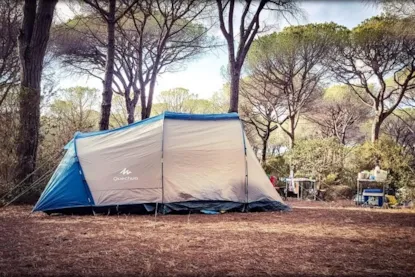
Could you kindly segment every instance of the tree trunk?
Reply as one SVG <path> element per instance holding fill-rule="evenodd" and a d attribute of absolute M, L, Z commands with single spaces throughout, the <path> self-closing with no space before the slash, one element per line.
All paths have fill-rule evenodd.
<path fill-rule="evenodd" d="M 341 135 L 341 143 L 342 145 L 346 145 L 346 138 L 345 140 L 346 137 L 344 133 Z"/>
<path fill-rule="evenodd" d="M 228 111 L 229 113 L 234 112 L 238 112 L 239 91 L 240 74 L 240 70 L 236 64 L 235 63 L 230 63 L 231 68 L 231 72 L 230 95 L 230 106 Z"/>
<path fill-rule="evenodd" d="M 109 122 L 111 111 L 112 97 L 113 93 L 112 88 L 114 69 L 115 49 L 115 16 L 116 0 L 109 0 L 109 11 L 107 21 L 107 32 L 108 40 L 106 62 L 105 71 L 105 75 L 103 85 L 102 101 L 101 106 L 100 130 L 107 130 L 109 127 Z"/>
<path fill-rule="evenodd" d="M 265 165 L 266 161 L 267 148 L 268 142 L 267 144 L 268 138 L 264 139 L 263 140 L 263 146 L 262 153 L 262 157 L 261 161 L 263 165 L 264 163 Z"/>
<path fill-rule="evenodd" d="M 290 133 L 289 138 L 290 142 L 289 145 L 290 149 L 293 149 L 295 144 L 295 120 L 296 120 L 295 116 L 291 117 L 290 118 Z"/>
<path fill-rule="evenodd" d="M 372 125 L 371 142 L 375 142 L 379 139 L 380 133 L 380 129 L 383 119 L 382 121 L 381 116 L 376 116 L 376 117 L 373 121 Z"/>
<path fill-rule="evenodd" d="M 291 116 L 290 119 L 290 127 L 289 142 L 289 146 L 291 150 L 294 148 L 295 142 L 295 116 Z M 294 178 L 295 172 L 295 167 L 292 163 L 291 157 L 289 166 L 290 172 L 290 178 Z"/>
<path fill-rule="evenodd" d="M 127 95 L 125 98 L 126 109 L 127 111 L 127 123 L 130 124 L 134 123 L 135 119 L 134 116 L 134 112 L 135 108 L 133 104 L 133 102 Z"/>
<path fill-rule="evenodd" d="M 40 119 L 40 94 L 41 76 L 43 68 L 43 61 L 46 50 L 55 7 L 57 0 L 40 0 L 36 7 L 36 1 L 26 0 L 24 6 L 24 16 L 18 40 L 19 44 L 20 76 L 19 109 L 20 121 L 17 150 L 18 163 L 16 169 L 15 179 L 17 183 L 34 171 L 36 164 L 36 160 Z M 26 183 L 30 183 L 33 178 L 28 178 Z"/>
<path fill-rule="evenodd" d="M 146 93 L 145 86 L 140 86 L 140 93 L 141 109 L 141 120 L 142 120 L 146 118 Z"/>
<path fill-rule="evenodd" d="M 154 93 L 155 86 L 157 75 L 156 71 L 155 74 L 154 73 L 150 82 L 149 89 L 148 101 L 147 99 L 146 109 L 145 118 L 141 118 L 144 119 L 149 118 L 151 114 L 153 97 Z"/>
<path fill-rule="evenodd" d="M 128 110 L 128 112 L 127 123 L 130 124 L 134 123 L 135 120 L 134 115 L 134 110 L 130 111 L 132 110 Z"/>
<path fill-rule="evenodd" d="M 140 96 L 140 91 L 137 87 L 133 88 L 133 92 L 134 94 L 133 99 L 130 99 L 130 97 L 125 96 L 126 100 L 127 113 L 128 115 L 127 120 L 128 124 L 131 124 L 135 122 L 135 112 L 138 100 L 138 99 Z"/>

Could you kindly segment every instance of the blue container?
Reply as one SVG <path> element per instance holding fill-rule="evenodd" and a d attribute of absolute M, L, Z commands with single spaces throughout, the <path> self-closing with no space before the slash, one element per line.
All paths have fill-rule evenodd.
<path fill-rule="evenodd" d="M 363 197 L 364 203 L 367 203 L 371 205 L 382 206 L 383 206 L 383 189 L 364 189 L 363 192 Z"/>

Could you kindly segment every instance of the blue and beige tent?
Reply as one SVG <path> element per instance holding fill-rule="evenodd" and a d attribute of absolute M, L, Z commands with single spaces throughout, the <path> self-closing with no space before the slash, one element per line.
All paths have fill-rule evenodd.
<path fill-rule="evenodd" d="M 158 116 L 116 129 L 89 133 L 76 133 L 74 137 L 65 147 L 66 153 L 34 208 L 34 211 L 73 213 L 90 213 L 98 211 L 153 212 L 156 208 L 164 214 L 173 211 L 196 210 L 224 211 L 229 210 L 249 211 L 254 210 L 284 210 L 288 208 L 273 187 L 259 163 L 244 133 L 240 119 L 237 113 L 200 115 L 167 112 Z"/>

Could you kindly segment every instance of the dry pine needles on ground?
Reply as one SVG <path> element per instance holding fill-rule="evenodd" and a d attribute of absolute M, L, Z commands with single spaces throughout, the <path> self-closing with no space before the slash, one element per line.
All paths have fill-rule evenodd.
<path fill-rule="evenodd" d="M 415 212 L 403 210 L 398 211 L 359 209 L 332 204 L 312 202 L 292 202 L 293 211 L 288 213 L 230 213 L 218 215 L 207 215 L 199 214 L 158 216 L 156 221 L 154 216 L 47 216 L 43 214 L 37 214 L 27 217 L 31 207 L 15 206 L 0 210 L 0 265 L 2 276 L 163 276 L 333 276 L 412 276 L 415 271 Z"/>

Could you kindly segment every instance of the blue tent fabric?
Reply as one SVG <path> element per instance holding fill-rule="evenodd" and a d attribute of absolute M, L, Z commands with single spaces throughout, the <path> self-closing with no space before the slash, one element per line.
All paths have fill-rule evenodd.
<path fill-rule="evenodd" d="M 165 112 L 164 115 L 165 118 L 175 119 L 186 120 L 222 120 L 235 119 L 239 119 L 239 115 L 236 113 L 213 114 L 189 114 L 181 113 Z"/>
<path fill-rule="evenodd" d="M 248 203 L 247 207 L 247 211 L 290 211 L 291 209 L 290 207 L 282 203 L 277 201 L 273 201 L 261 200 L 262 201 L 257 201 L 249 203 Z"/>
<path fill-rule="evenodd" d="M 36 205 L 32 211 L 41 211 L 77 207 L 85 207 L 93 205 L 92 204 L 93 199 L 88 197 L 88 188 L 82 177 L 77 158 L 75 153 L 74 144 L 72 143 L 69 147 L 64 157 L 48 183 Z"/>

